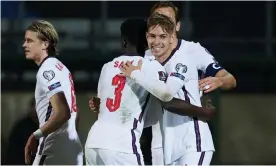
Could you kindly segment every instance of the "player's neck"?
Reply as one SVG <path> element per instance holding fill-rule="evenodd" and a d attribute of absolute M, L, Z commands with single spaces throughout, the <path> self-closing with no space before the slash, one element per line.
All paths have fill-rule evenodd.
<path fill-rule="evenodd" d="M 46 53 L 44 53 L 42 54 L 35 59 L 34 62 L 39 66 L 46 57 L 48 57 L 48 54 Z"/>
<path fill-rule="evenodd" d="M 136 48 L 128 47 L 126 48 L 125 49 L 125 54 L 130 55 L 138 55 Z"/>
<path fill-rule="evenodd" d="M 172 44 L 171 42 L 171 46 L 172 50 L 176 48 L 178 43 L 178 38 L 175 36 L 173 39 Z"/>

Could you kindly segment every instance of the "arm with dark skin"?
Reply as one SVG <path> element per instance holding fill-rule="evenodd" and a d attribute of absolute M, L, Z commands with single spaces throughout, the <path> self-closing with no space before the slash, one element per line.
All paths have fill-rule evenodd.
<path fill-rule="evenodd" d="M 179 115 L 186 116 L 198 117 L 199 119 L 206 120 L 210 120 L 213 116 L 215 112 L 215 108 L 211 105 L 210 99 L 208 102 L 206 108 L 195 106 L 183 100 L 175 98 L 174 98 L 169 102 L 161 102 L 162 107 L 171 112 Z M 100 99 L 96 97 L 91 97 L 93 98 L 89 100 L 89 105 L 90 109 L 94 111 L 94 112 L 98 112 L 100 103 Z"/>
<path fill-rule="evenodd" d="M 164 108 L 170 112 L 174 113 L 179 115 L 186 116 L 198 117 L 199 119 L 206 120 L 210 120 L 213 116 L 215 112 L 215 108 L 211 105 L 210 100 L 206 108 L 193 105 L 183 100 L 175 98 L 174 98 L 169 102 L 164 102 L 160 101 L 163 108 Z"/>

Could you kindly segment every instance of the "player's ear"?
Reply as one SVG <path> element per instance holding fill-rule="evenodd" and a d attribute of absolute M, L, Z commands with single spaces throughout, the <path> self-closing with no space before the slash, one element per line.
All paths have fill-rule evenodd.
<path fill-rule="evenodd" d="M 176 25 L 176 32 L 179 32 L 180 30 L 181 22 L 179 20 Z"/>

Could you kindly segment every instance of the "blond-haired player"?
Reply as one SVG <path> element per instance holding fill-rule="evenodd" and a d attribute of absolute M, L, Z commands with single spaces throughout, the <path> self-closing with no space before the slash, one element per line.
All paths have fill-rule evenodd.
<path fill-rule="evenodd" d="M 78 118 L 74 85 L 72 76 L 70 72 L 64 64 L 53 56 L 57 54 L 56 46 L 57 46 L 59 40 L 57 32 L 52 24 L 43 20 L 39 20 L 33 22 L 27 29 L 25 35 L 25 40 L 23 46 L 25 50 L 26 59 L 34 61 L 38 66 L 38 71 L 36 77 L 37 81 L 35 91 L 36 110 L 39 121 L 39 127 L 29 138 L 25 147 L 25 160 L 26 164 L 30 164 L 31 155 L 34 155 L 36 151 L 37 151 L 33 165 L 82 165 L 83 157 L 82 149 L 78 134 L 76 130 L 76 122 Z M 37 150 L 36 142 L 39 138 L 39 145 Z"/>

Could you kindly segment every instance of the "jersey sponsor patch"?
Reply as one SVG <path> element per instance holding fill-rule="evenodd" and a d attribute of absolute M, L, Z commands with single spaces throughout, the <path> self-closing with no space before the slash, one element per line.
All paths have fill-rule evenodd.
<path fill-rule="evenodd" d="M 177 72 L 178 73 L 186 73 L 187 71 L 187 66 L 182 64 L 183 63 L 178 63 L 175 68 L 175 69 Z"/>
<path fill-rule="evenodd" d="M 55 76 L 55 75 L 54 71 L 50 70 L 49 71 L 45 71 L 43 72 L 43 76 L 46 80 L 51 81 Z"/>
<path fill-rule="evenodd" d="M 173 72 L 169 75 L 172 76 L 179 78 L 184 81 L 185 77 L 181 74 L 179 73 Z"/>
<path fill-rule="evenodd" d="M 48 89 L 51 91 L 61 86 L 61 83 L 59 82 L 57 82 L 53 84 L 49 86 L 48 85 Z"/>
<path fill-rule="evenodd" d="M 164 83 L 167 79 L 167 74 L 163 71 L 158 71 L 159 76 L 159 80 L 162 81 L 164 81 Z"/>

